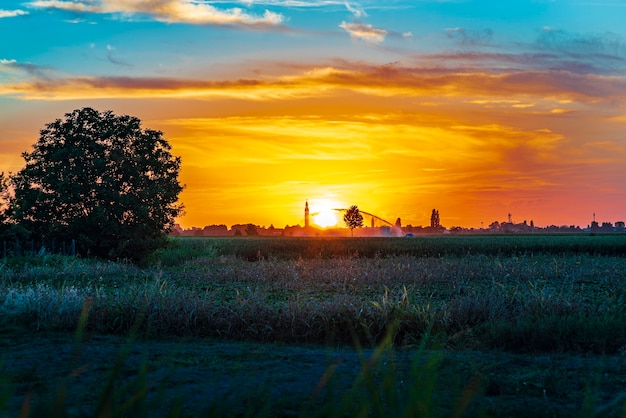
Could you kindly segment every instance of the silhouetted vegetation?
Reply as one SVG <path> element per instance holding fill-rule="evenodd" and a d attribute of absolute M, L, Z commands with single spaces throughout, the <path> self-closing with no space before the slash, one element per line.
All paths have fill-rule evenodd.
<path fill-rule="evenodd" d="M 351 207 L 347 209 L 343 217 L 344 222 L 351 232 L 353 236 L 353 229 L 363 227 L 363 216 L 356 205 L 352 205 Z"/>
<path fill-rule="evenodd" d="M 4 239 L 6 235 L 7 230 L 9 226 L 8 223 L 8 178 L 6 177 L 4 172 L 0 172 L 0 239 Z"/>
<path fill-rule="evenodd" d="M 205 237 L 201 238 L 181 237 L 172 240 L 181 248 L 193 249 L 197 246 L 204 248 L 211 246 L 218 255 L 231 255 L 254 261 L 260 257 L 267 260 L 277 259 L 281 260 L 298 258 L 309 259 L 325 259 L 349 257 L 374 258 L 384 258 L 394 256 L 437 257 L 451 256 L 456 257 L 484 255 L 508 257 L 541 255 L 570 256 L 578 255 L 611 256 L 626 256 L 626 234 L 601 234 L 560 235 L 556 234 L 536 235 L 507 235 L 501 234 L 487 235 L 478 235 L 401 237 L 377 237 L 353 239 L 338 237 L 319 238 L 309 237 L 254 237 L 243 240 L 233 240 L 226 237 Z M 166 251 L 166 253 L 179 251 L 175 247 Z M 187 261 L 182 253 L 179 262 Z"/>
<path fill-rule="evenodd" d="M 76 241 L 80 253 L 84 256 L 90 255 L 112 259 L 125 258 L 137 261 L 143 259 L 153 251 L 167 244 L 166 234 L 183 208 L 176 202 L 183 187 L 178 182 L 181 159 L 171 155 L 169 143 L 164 139 L 161 132 L 142 128 L 140 119 L 129 116 L 118 116 L 109 111 L 101 113 L 91 108 L 84 108 L 65 115 L 65 119 L 47 124 L 31 152 L 24 153 L 25 167 L 11 178 L 14 194 L 9 200 L 8 216 L 11 222 L 26 231 L 29 239 L 40 241 Z"/>

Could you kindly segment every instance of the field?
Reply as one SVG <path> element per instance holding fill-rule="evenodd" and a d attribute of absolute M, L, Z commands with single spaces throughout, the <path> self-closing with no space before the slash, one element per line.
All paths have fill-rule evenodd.
<path fill-rule="evenodd" d="M 626 416 L 626 234 L 602 235 L 546 235 L 442 236 L 399 238 L 178 238 L 145 266 L 48 255 L 0 259 L 0 415 L 25 416 L 163 416 Z"/>

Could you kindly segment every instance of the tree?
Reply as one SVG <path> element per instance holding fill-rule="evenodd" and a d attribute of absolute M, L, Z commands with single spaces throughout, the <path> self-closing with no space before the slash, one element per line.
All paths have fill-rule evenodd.
<path fill-rule="evenodd" d="M 359 227 L 363 227 L 363 217 L 356 205 L 352 205 L 345 213 L 343 219 L 348 228 L 350 228 L 352 237 L 353 235 L 353 230 Z"/>
<path fill-rule="evenodd" d="M 11 177 L 0 171 L 0 239 L 3 240 L 18 241 L 16 242 L 22 241 L 28 238 L 28 234 L 22 226 L 15 223 L 11 218 L 11 196 L 10 191 L 11 181 Z"/>
<path fill-rule="evenodd" d="M 0 172 L 0 237 L 4 237 L 3 236 L 8 228 L 8 179 L 5 175 L 4 172 Z"/>
<path fill-rule="evenodd" d="M 252 224 L 248 224 L 245 229 L 246 235 L 249 236 L 258 236 L 259 234 L 256 226 Z"/>
<path fill-rule="evenodd" d="M 77 239 L 77 249 L 85 254 L 109 258 L 127 258 L 137 261 L 168 242 L 166 234 L 174 224 L 174 219 L 182 213 L 183 205 L 176 203 L 183 186 L 178 182 L 181 160 L 170 153 L 171 147 L 160 131 L 142 129 L 140 119 L 130 116 L 117 116 L 110 111 L 100 112 L 91 108 L 85 108 L 66 114 L 64 118 L 46 125 L 32 151 L 23 153 L 25 167 L 12 178 L 15 191 L 11 204 L 13 218 L 28 230 L 34 239 Z"/>
<path fill-rule="evenodd" d="M 438 210 L 434 209 L 433 208 L 431 215 L 431 228 L 435 229 L 439 229 L 440 227 L 440 219 Z"/>

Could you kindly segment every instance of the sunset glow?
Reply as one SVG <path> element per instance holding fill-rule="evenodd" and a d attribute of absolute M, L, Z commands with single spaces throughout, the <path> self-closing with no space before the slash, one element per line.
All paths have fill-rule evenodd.
<path fill-rule="evenodd" d="M 311 206 L 311 222 L 324 228 L 342 222 L 332 210 L 353 205 L 390 221 L 401 218 L 403 224 L 428 225 L 432 208 L 438 208 L 443 226 L 481 227 L 512 214 L 513 222 L 532 221 L 537 225 L 588 225 L 594 212 L 600 222 L 626 221 L 626 28 L 623 24 L 626 6 L 619 2 L 514 1 L 508 2 L 464 0 L 458 2 L 393 0 L 387 1 L 255 1 L 211 2 L 180 0 L 149 2 L 106 0 L 8 0 L 0 6 L 0 32 L 21 34 L 0 43 L 0 172 L 17 171 L 22 167 L 21 153 L 28 150 L 46 124 L 75 109 L 87 106 L 140 117 L 145 128 L 162 130 L 182 162 L 184 216 L 178 220 L 184 228 L 214 224 L 304 225 L 304 201 Z"/>
<path fill-rule="evenodd" d="M 338 223 L 337 212 L 329 208 L 322 208 L 318 213 L 314 215 L 314 223 L 318 226 L 323 228 L 332 227 L 336 226 Z"/>

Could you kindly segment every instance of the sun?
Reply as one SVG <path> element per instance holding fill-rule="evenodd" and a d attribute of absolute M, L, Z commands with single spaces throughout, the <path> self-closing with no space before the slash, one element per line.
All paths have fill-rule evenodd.
<path fill-rule="evenodd" d="M 322 208 L 318 213 L 313 216 L 313 220 L 315 224 L 323 228 L 332 227 L 337 225 L 337 218 L 336 214 L 337 212 L 330 208 Z"/>

